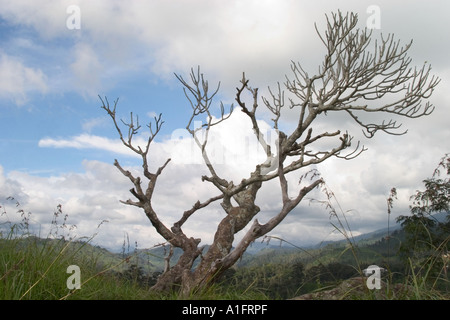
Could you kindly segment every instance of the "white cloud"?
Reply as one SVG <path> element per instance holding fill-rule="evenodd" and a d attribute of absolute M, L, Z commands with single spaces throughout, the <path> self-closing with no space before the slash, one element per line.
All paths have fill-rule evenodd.
<path fill-rule="evenodd" d="M 242 175 L 247 174 L 254 170 L 255 165 L 265 161 L 265 155 L 253 132 L 250 118 L 239 110 L 235 110 L 232 114 L 229 119 L 211 128 L 208 134 L 208 141 L 206 147 L 209 161 L 218 168 L 219 176 L 224 170 L 224 174 L 229 175 L 230 180 L 235 180 L 242 179 Z M 173 131 L 169 140 L 163 142 L 163 148 L 169 155 L 175 164 L 203 164 L 204 162 L 199 147 L 186 129 L 179 128 Z M 270 127 L 265 121 L 259 121 L 261 132 L 265 138 L 272 146 L 272 152 L 276 154 L 276 146 L 277 132 Z M 206 136 L 206 130 L 202 130 L 195 133 L 202 144 Z M 194 127 L 199 128 L 205 122 L 199 121 L 194 123 Z M 219 120 L 214 116 L 213 123 Z"/>
<path fill-rule="evenodd" d="M 124 232 L 129 232 L 134 224 L 146 226 L 147 222 L 145 216 L 137 210 L 120 204 L 119 200 L 128 198 L 128 180 L 121 175 L 116 168 L 111 165 L 95 161 L 84 162 L 85 172 L 78 174 L 66 174 L 55 177 L 38 177 L 19 172 L 10 172 L 8 179 L 21 186 L 21 190 L 27 197 L 24 201 L 20 201 L 23 209 L 31 214 L 31 224 L 38 227 L 42 236 L 46 236 L 50 231 L 52 218 L 58 204 L 62 206 L 63 215 L 68 214 L 67 224 L 78 226 L 70 235 L 79 237 L 86 236 L 91 236 L 98 232 L 95 242 L 111 248 L 117 249 L 123 239 Z M 145 228 L 147 233 L 136 235 L 136 239 L 142 242 L 149 235 L 149 241 L 159 241 L 157 237 L 148 232 L 150 228 Z M 97 226 L 104 220 L 110 221 L 97 231 Z M 57 221 L 62 225 L 63 216 Z"/>
<path fill-rule="evenodd" d="M 82 128 L 84 132 L 90 133 L 94 128 L 101 127 L 105 126 L 107 122 L 105 121 L 108 120 L 104 117 L 99 117 L 95 118 L 85 119 L 82 124 Z"/>
<path fill-rule="evenodd" d="M 369 14 L 365 10 L 373 3 L 369 1 L 355 1 L 310 3 L 302 1 L 236 1 L 232 3 L 217 1 L 165 1 L 161 0 L 148 2 L 136 1 L 62 1 L 57 4 L 48 0 L 33 1 L 32 5 L 27 1 L 1 1 L 0 14 L 11 23 L 32 27 L 44 40 L 65 39 L 66 53 L 57 63 L 65 64 L 68 56 L 75 55 L 71 69 L 75 72 L 76 88 L 86 95 L 96 94 L 98 89 L 118 80 L 125 74 L 142 71 L 152 72 L 159 77 L 173 79 L 173 72 L 183 73 L 200 64 L 213 83 L 221 79 L 226 94 L 232 94 L 236 83 L 244 70 L 255 86 L 264 87 L 278 80 L 283 81 L 284 74 L 288 73 L 290 60 L 301 61 L 311 72 L 316 70 L 325 52 L 314 28 L 315 21 L 321 31 L 325 29 L 325 14 L 338 9 L 357 11 L 360 16 L 360 26 L 364 27 Z M 428 15 L 421 16 L 422 7 L 430 7 L 415 0 L 407 7 L 387 1 L 378 1 L 381 12 L 383 33 L 400 33 L 400 37 L 406 42 L 416 35 L 422 42 L 427 41 L 428 47 L 416 42 L 412 50 L 421 62 L 437 60 L 441 62 L 449 46 L 442 42 L 439 34 L 446 29 L 440 24 L 447 21 Z M 67 7 L 74 4 L 80 6 L 81 30 L 68 30 L 66 26 Z M 442 17 L 447 10 L 439 9 L 433 13 Z"/>
<path fill-rule="evenodd" d="M 82 43 L 76 46 L 74 51 L 74 62 L 70 66 L 72 73 L 75 77 L 74 80 L 74 84 L 83 95 L 93 96 L 97 96 L 102 89 L 102 83 L 101 79 L 105 66 L 99 61 L 98 54 L 89 44 Z"/>
<path fill-rule="evenodd" d="M 49 38 L 59 36 L 67 31 L 66 24 L 66 19 L 68 16 L 66 13 L 66 9 L 68 5 L 73 4 L 74 1 L 68 1 L 70 0 L 56 2 L 49 0 L 42 0 L 36 1 L 31 4 L 25 0 L 20 0 L 12 2 L 3 0 L 0 3 L 0 13 L 4 19 L 10 22 L 25 25 L 25 26 L 34 28 L 42 37 Z"/>
<path fill-rule="evenodd" d="M 28 95 L 32 92 L 36 92 L 45 93 L 48 89 L 46 76 L 44 74 L 41 70 L 25 66 L 23 62 L 16 58 L 0 52 L 0 97 L 13 100 L 19 106 L 24 105 L 28 100 Z"/>
<path fill-rule="evenodd" d="M 8 178 L 4 175 L 4 170 L 2 166 L 0 164 L 0 205 L 2 205 L 3 200 L 7 199 L 9 197 L 16 197 L 17 201 L 24 200 L 26 198 L 21 189 L 20 184 L 13 180 Z"/>
<path fill-rule="evenodd" d="M 41 139 L 38 143 L 39 147 L 65 148 L 86 149 L 98 149 L 112 152 L 125 155 L 132 156 L 137 156 L 133 152 L 125 147 L 120 140 L 117 139 L 113 140 L 103 137 L 93 135 L 89 134 L 80 134 L 80 135 L 73 137 L 69 139 L 63 139 L 45 138 Z M 140 139 L 141 144 L 144 142 Z M 139 139 L 137 142 L 139 143 Z"/>

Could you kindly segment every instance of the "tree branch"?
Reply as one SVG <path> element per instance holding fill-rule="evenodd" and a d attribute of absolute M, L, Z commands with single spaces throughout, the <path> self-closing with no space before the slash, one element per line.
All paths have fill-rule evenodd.
<path fill-rule="evenodd" d="M 161 221 L 153 209 L 151 204 L 153 193 L 158 177 L 170 161 L 169 158 L 155 173 L 149 172 L 147 157 L 151 143 L 159 132 L 163 123 L 161 119 L 161 114 L 158 118 L 154 117 L 156 126 L 155 131 L 153 131 L 151 123 L 147 126 L 150 132 L 144 151 L 140 146 L 134 146 L 132 141 L 134 136 L 138 134 L 141 127 L 139 124 L 138 117 L 134 118 L 132 112 L 130 115 L 130 122 L 121 121 L 128 129 L 127 139 L 124 138 L 121 127 L 119 125 L 116 118 L 116 110 L 118 99 L 114 102 L 114 106 L 111 107 L 107 98 L 104 100 L 100 97 L 102 104 L 101 108 L 105 110 L 112 120 L 123 144 L 132 151 L 141 156 L 144 176 L 149 180 L 146 191 L 142 189 L 140 177 L 135 177 L 130 171 L 123 168 L 116 159 L 114 164 L 122 174 L 128 178 L 133 183 L 134 188 L 130 189 L 130 193 L 139 200 L 137 202 L 130 199 L 121 202 L 125 204 L 135 206 L 143 209 L 152 224 L 160 235 L 173 244 L 179 246 L 183 245 L 183 239 L 174 235 Z"/>
<path fill-rule="evenodd" d="M 186 210 L 183 214 L 181 218 L 181 219 L 174 223 L 172 230 L 175 233 L 181 232 L 180 231 L 181 226 L 185 223 L 190 216 L 198 210 L 202 208 L 206 207 L 213 202 L 218 200 L 223 199 L 224 195 L 223 194 L 215 197 L 213 197 L 202 203 L 199 202 L 201 201 L 197 201 L 190 210 Z"/>
<path fill-rule="evenodd" d="M 258 89 L 251 88 L 248 84 L 249 80 L 245 76 L 244 72 L 241 82 L 242 86 L 240 88 L 236 88 L 237 92 L 236 97 L 237 104 L 241 107 L 241 111 L 247 115 L 250 119 L 252 123 L 252 128 L 257 140 L 263 149 L 266 155 L 266 160 L 261 166 L 266 169 L 265 171 L 269 172 L 273 170 L 273 165 L 277 161 L 272 153 L 270 144 L 268 144 L 260 130 L 255 114 L 258 107 Z M 251 93 L 253 99 L 252 110 L 250 111 L 242 100 L 241 95 L 245 89 Z M 278 124 L 277 122 L 280 115 L 278 110 L 276 111 L 278 107 L 274 107 L 276 117 L 274 121 L 275 129 L 277 129 Z"/>
<path fill-rule="evenodd" d="M 212 182 L 222 192 L 228 185 L 227 181 L 219 177 L 210 160 L 206 148 L 210 128 L 224 121 L 230 117 L 233 110 L 233 105 L 231 105 L 229 113 L 226 116 L 223 103 L 220 103 L 221 115 L 220 119 L 214 122 L 212 113 L 210 109 L 213 99 L 218 92 L 220 87 L 220 81 L 215 91 L 211 95 L 208 93 L 209 87 L 208 81 L 204 79 L 203 75 L 200 71 L 200 67 L 198 67 L 196 74 L 192 68 L 190 76 L 192 84 L 188 83 L 181 75 L 174 74 L 181 83 L 182 83 L 184 92 L 191 105 L 193 111 L 186 128 L 191 135 L 201 151 L 204 161 L 212 176 L 211 178 L 205 177 L 201 179 Z M 196 117 L 203 114 L 207 115 L 206 122 L 199 127 L 195 128 L 191 128 L 193 122 Z M 200 141 L 197 135 L 197 131 L 205 129 L 205 137 L 203 142 Z"/>

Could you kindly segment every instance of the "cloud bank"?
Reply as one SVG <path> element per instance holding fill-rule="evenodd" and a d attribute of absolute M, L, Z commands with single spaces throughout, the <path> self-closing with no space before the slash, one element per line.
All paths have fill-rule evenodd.
<path fill-rule="evenodd" d="M 32 211 L 33 221 L 42 225 L 42 231 L 47 230 L 56 205 L 61 204 L 64 212 L 69 215 L 69 223 L 77 225 L 76 232 L 77 236 L 87 236 L 99 233 L 94 240 L 111 249 L 119 250 L 126 234 L 141 247 L 148 247 L 164 241 L 152 228 L 144 213 L 133 207 L 127 206 L 119 202 L 133 197 L 128 191 L 133 185 L 112 164 L 85 160 L 83 164 L 83 172 L 46 177 L 37 177 L 23 172 L 13 171 L 6 176 L 2 173 L 0 182 L 10 187 L 3 192 L 15 195 L 25 209 Z M 396 216 L 408 213 L 408 199 L 420 185 L 420 181 L 432 173 L 423 169 L 438 163 L 439 158 L 429 154 L 418 154 L 410 160 L 408 150 L 410 146 L 393 141 L 379 145 L 374 143 L 369 150 L 353 161 L 332 159 L 317 167 L 335 197 L 332 201 L 341 219 L 345 216 L 354 235 L 386 227 L 388 218 L 393 222 Z M 181 217 L 183 211 L 189 209 L 198 200 L 203 201 L 219 194 L 213 186 L 201 180 L 201 176 L 208 173 L 206 167 L 202 162 L 200 151 L 191 138 L 180 139 L 176 130 L 172 138 L 152 145 L 149 159 L 154 170 L 169 158 L 173 159 L 160 176 L 155 192 L 154 207 L 168 227 Z M 233 157 L 213 159 L 215 167 L 222 177 L 236 181 L 246 177 L 264 157 L 262 151 L 254 154 L 242 151 L 250 150 L 248 142 L 252 136 L 250 124 L 243 113 L 236 111 L 229 120 L 216 127 L 216 134 L 208 151 L 217 156 L 224 156 L 216 150 L 228 150 Z M 327 200 L 323 192 L 316 190 L 305 199 L 272 234 L 302 246 L 339 238 L 339 234 L 330 223 L 337 223 L 321 201 Z M 139 160 L 131 155 L 119 142 L 87 135 L 65 139 L 44 139 L 39 143 L 43 148 L 78 148 L 104 150 L 134 173 L 141 176 Z M 189 236 L 200 237 L 204 243 L 210 243 L 218 223 L 225 215 L 217 202 L 196 213 L 186 224 L 184 230 Z M 260 222 L 268 221 L 280 208 L 280 194 L 278 181 L 274 180 L 266 184 L 258 194 L 257 203 L 262 209 L 258 217 Z M 394 205 L 393 213 L 389 218 L 386 211 L 386 201 L 391 187 L 397 187 L 399 198 Z M 299 190 L 299 178 L 305 171 L 288 174 L 292 196 Z M 97 233 L 97 226 L 104 220 L 108 220 Z M 269 127 L 268 123 L 261 122 L 261 128 Z"/>

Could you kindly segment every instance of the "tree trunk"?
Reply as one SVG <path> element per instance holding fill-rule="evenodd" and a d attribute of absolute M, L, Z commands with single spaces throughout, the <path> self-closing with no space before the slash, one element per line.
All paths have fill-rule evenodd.
<path fill-rule="evenodd" d="M 194 291 L 201 290 L 210 286 L 219 278 L 222 273 L 230 267 L 241 257 L 245 250 L 243 250 L 232 259 L 227 259 L 225 264 L 223 259 L 228 256 L 231 252 L 235 234 L 243 229 L 260 210 L 260 208 L 254 204 L 254 197 L 258 185 L 240 192 L 239 196 L 235 197 L 241 204 L 239 207 L 230 207 L 228 201 L 224 201 L 222 205 L 228 213 L 219 224 L 212 244 L 204 255 L 201 254 L 201 249 L 198 249 L 196 244 L 191 250 L 185 250 L 183 254 L 175 265 L 166 272 L 162 274 L 152 289 L 158 291 L 166 291 L 172 289 L 174 284 L 180 286 L 180 291 L 183 296 L 187 296 Z M 201 260 L 194 271 L 192 268 L 194 261 L 200 255 Z"/>

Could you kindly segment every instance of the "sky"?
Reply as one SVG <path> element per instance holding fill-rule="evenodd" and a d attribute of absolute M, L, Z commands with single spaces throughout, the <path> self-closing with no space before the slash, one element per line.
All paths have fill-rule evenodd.
<path fill-rule="evenodd" d="M 441 158 L 450 151 L 448 118 L 450 109 L 450 44 L 448 40 L 450 3 L 446 1 L 378 1 L 300 1 L 288 0 L 244 1 L 164 0 L 138 1 L 100 0 L 94 1 L 0 0 L 0 203 L 3 209 L 1 219 L 19 219 L 18 208 L 30 213 L 30 222 L 43 237 L 51 231 L 53 214 L 60 204 L 69 225 L 77 226 L 69 233 L 76 238 L 95 236 L 92 242 L 112 250 L 120 250 L 125 238 L 139 248 L 148 248 L 163 242 L 141 210 L 118 202 L 132 198 L 128 191 L 133 185 L 113 166 L 114 159 L 138 175 L 141 164 L 139 158 L 122 145 L 111 121 L 101 106 L 99 96 L 113 103 L 118 97 L 117 116 L 128 121 L 130 112 L 138 116 L 142 127 L 160 113 L 165 123 L 151 147 L 149 160 L 153 169 L 161 166 L 169 156 L 172 160 L 162 173 L 155 192 L 154 207 L 168 227 L 198 200 L 203 201 L 218 193 L 200 178 L 206 172 L 199 152 L 184 130 L 192 110 L 174 73 L 188 78 L 191 69 L 200 66 L 212 89 L 220 83 L 220 90 L 214 102 L 216 110 L 221 100 L 227 108 L 232 103 L 243 72 L 263 97 L 289 74 L 291 61 L 298 62 L 312 73 L 317 71 L 325 52 L 313 25 L 323 32 L 326 25 L 325 15 L 338 11 L 358 13 L 360 29 L 371 25 L 374 38 L 391 33 L 404 44 L 414 41 L 409 53 L 413 66 L 421 67 L 426 61 L 441 81 L 430 99 L 436 109 L 431 115 L 417 119 L 401 119 L 407 135 L 395 136 L 379 133 L 372 139 L 365 139 L 359 127 L 340 115 L 329 116 L 317 127 L 347 130 L 368 149 L 354 160 L 331 159 L 316 167 L 335 196 L 333 204 L 354 236 L 393 225 L 396 217 L 409 213 L 410 196 L 423 187 L 422 180 L 430 176 Z M 251 124 L 242 112 L 235 111 L 229 119 L 216 128 L 210 138 L 219 147 L 211 150 L 215 164 L 224 177 L 237 180 L 247 177 L 261 157 L 261 151 L 252 142 Z M 325 199 L 323 192 L 315 190 L 270 234 L 302 246 L 339 238 L 335 220 L 324 205 L 315 200 Z M 198 212 L 185 225 L 185 233 L 210 244 L 217 224 L 225 213 L 215 204 Z M 268 184 L 260 192 L 257 202 L 261 209 L 258 220 L 265 222 L 281 207 L 277 182 Z M 268 114 L 260 99 L 260 125 L 268 134 L 272 132 Z M 386 200 L 392 187 L 397 187 L 398 196 L 391 214 L 387 214 Z M 297 189 L 300 172 L 289 176 L 292 193 Z M 288 128 L 296 121 L 287 115 L 282 128 Z M 136 136 L 136 142 L 145 142 L 146 135 Z"/>

